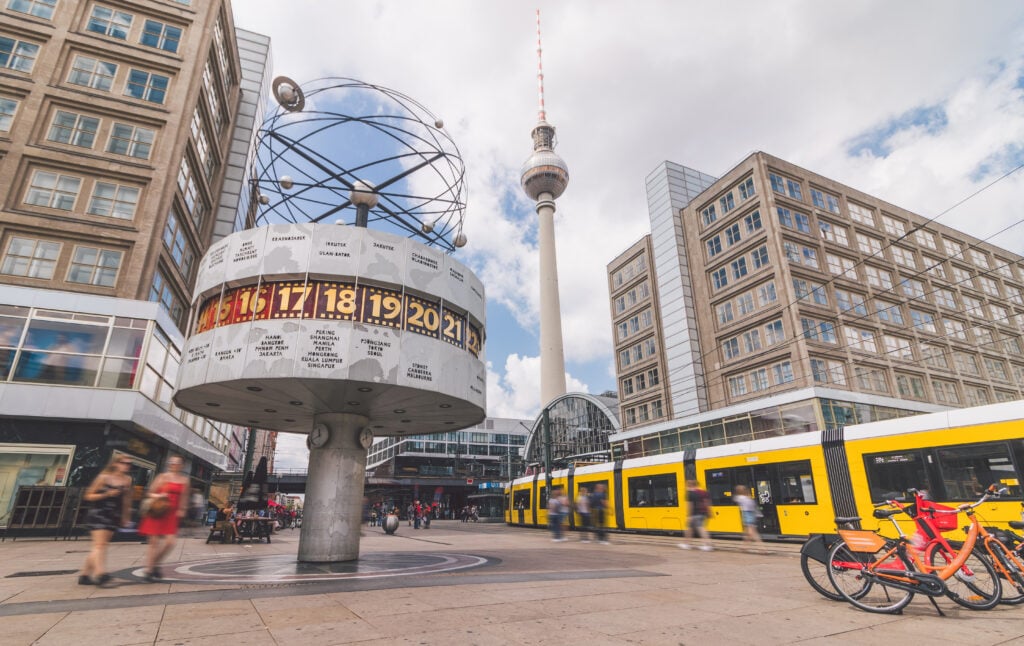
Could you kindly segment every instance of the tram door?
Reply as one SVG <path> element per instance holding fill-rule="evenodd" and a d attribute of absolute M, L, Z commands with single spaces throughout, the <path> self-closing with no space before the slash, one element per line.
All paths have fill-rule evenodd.
<path fill-rule="evenodd" d="M 751 467 L 750 471 L 751 481 L 750 487 L 751 495 L 759 506 L 763 515 L 760 525 L 761 532 L 767 534 L 780 534 L 780 528 L 777 507 L 777 493 L 774 486 L 775 482 L 772 465 Z"/>

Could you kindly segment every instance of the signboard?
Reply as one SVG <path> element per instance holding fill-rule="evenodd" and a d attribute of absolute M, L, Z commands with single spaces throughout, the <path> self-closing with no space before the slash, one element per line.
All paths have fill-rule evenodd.
<path fill-rule="evenodd" d="M 226 289 L 222 294 L 211 296 L 200 305 L 194 336 L 216 328 L 255 321 L 291 319 L 348 321 L 406 331 L 444 341 L 479 358 L 482 346 L 480 329 L 462 311 L 445 307 L 442 303 L 393 288 L 343 281 L 308 280 L 268 282 Z"/>

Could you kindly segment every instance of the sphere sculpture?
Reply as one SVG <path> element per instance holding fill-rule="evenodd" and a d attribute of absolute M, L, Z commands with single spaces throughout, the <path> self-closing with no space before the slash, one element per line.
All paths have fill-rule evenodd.
<path fill-rule="evenodd" d="M 258 193 L 261 226 L 234 233 L 211 246 L 200 263 L 192 302 L 194 315 L 174 398 L 177 406 L 206 417 L 238 425 L 305 434 L 311 451 L 298 560 L 318 562 L 355 560 L 358 554 L 366 455 L 375 436 L 449 432 L 477 424 L 485 418 L 486 369 L 484 364 L 485 302 L 483 285 L 470 269 L 445 253 L 465 244 L 461 200 L 445 201 L 427 234 L 421 228 L 423 200 L 404 201 L 413 193 L 408 183 L 418 171 L 442 176 L 463 164 L 450 150 L 403 160 L 404 170 L 383 179 L 372 171 L 387 164 L 341 162 L 350 151 L 332 137 L 320 138 L 311 133 L 287 149 L 274 149 L 270 165 L 261 169 Z M 283 119 L 317 107 L 309 119 L 323 131 L 357 119 L 336 115 L 320 120 L 327 99 L 287 79 L 274 83 L 281 109 L 263 128 L 263 141 L 289 142 L 292 122 Z M 390 160 L 389 146 L 416 150 L 424 138 L 402 133 L 411 140 L 395 143 L 399 130 L 384 126 L 370 130 L 385 140 L 374 149 Z M 337 226 L 325 218 L 349 212 L 354 226 Z M 428 130 L 438 120 L 429 115 Z M 408 126 L 409 116 L 395 117 Z M 442 171 L 428 172 L 436 163 Z"/>
<path fill-rule="evenodd" d="M 268 199 L 250 215 L 257 225 L 285 222 L 355 223 L 356 211 L 352 196 L 358 185 L 371 186 L 378 201 L 368 209 L 368 225 L 409 237 L 450 252 L 456 248 L 455 240 L 462 232 L 466 201 L 465 168 L 456 145 L 444 129 L 444 122 L 411 97 L 390 89 L 347 78 L 326 78 L 303 85 L 281 76 L 273 84 L 278 107 L 261 128 L 256 164 L 255 191 Z"/>

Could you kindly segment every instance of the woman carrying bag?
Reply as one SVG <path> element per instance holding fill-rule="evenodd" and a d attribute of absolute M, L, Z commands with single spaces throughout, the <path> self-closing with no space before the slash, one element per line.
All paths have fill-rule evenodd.
<path fill-rule="evenodd" d="M 181 473 L 183 462 L 180 457 L 174 456 L 168 459 L 165 471 L 156 477 L 150 486 L 143 504 L 142 512 L 143 516 L 138 528 L 139 535 L 148 536 L 148 546 L 146 556 L 146 581 L 154 582 L 163 577 L 159 565 L 174 546 L 180 520 L 185 517 L 190 497 L 188 477 Z"/>
<path fill-rule="evenodd" d="M 82 495 L 83 499 L 91 505 L 86 517 L 86 523 L 91 531 L 92 549 L 77 580 L 80 585 L 102 585 L 110 581 L 110 575 L 106 573 L 106 549 L 115 531 L 129 524 L 131 513 L 130 495 L 132 482 L 128 474 L 132 462 L 126 455 L 115 455 Z"/>

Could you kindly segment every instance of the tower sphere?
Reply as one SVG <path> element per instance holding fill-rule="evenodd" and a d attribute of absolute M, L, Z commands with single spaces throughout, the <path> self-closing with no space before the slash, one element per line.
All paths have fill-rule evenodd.
<path fill-rule="evenodd" d="M 569 179 L 567 166 L 560 156 L 553 151 L 541 149 L 534 152 L 524 164 L 521 175 L 521 184 L 525 193 L 535 202 L 541 194 L 548 193 L 555 199 L 561 196 L 567 186 Z"/>

